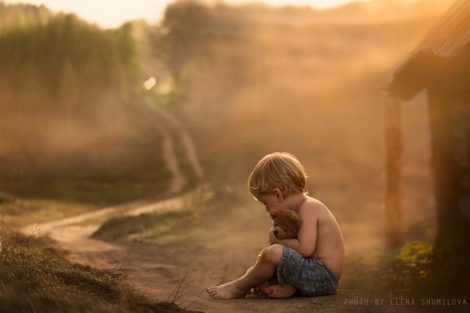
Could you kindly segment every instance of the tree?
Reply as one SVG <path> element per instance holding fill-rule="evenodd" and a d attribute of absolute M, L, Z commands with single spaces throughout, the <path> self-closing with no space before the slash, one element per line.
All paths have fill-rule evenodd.
<path fill-rule="evenodd" d="M 153 41 L 156 54 L 164 60 L 176 83 L 179 82 L 184 68 L 194 57 L 201 54 L 210 39 L 214 37 L 215 17 L 211 8 L 196 1 L 190 0 L 181 0 L 167 6 L 162 24 L 155 32 Z"/>

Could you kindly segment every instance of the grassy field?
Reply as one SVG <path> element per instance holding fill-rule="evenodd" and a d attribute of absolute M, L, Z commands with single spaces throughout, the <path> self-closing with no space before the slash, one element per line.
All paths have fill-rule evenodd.
<path fill-rule="evenodd" d="M 162 158 L 161 145 L 162 136 L 156 127 L 161 122 L 156 115 L 143 109 L 138 114 L 134 114 L 134 118 L 139 118 L 138 122 L 134 121 L 128 126 L 128 130 L 102 137 L 98 137 L 75 153 L 41 155 L 39 159 L 26 163 L 16 159 L 7 159 L 0 163 L 2 170 L 0 176 L 3 192 L 24 198 L 35 199 L 54 199 L 66 201 L 89 203 L 97 205 L 109 205 L 142 198 L 153 197 L 164 192 L 170 175 Z M 144 114 L 151 115 L 144 119 Z"/>
<path fill-rule="evenodd" d="M 145 198 L 155 198 L 165 192 L 170 176 L 162 155 L 162 120 L 142 104 L 140 54 L 132 25 L 126 24 L 114 29 L 102 29 L 72 14 L 55 13 L 42 6 L 0 3 L 0 39 L 1 53 L 0 70 L 2 74 L 0 81 L 0 168 L 1 192 L 12 198 L 19 198 L 38 203 L 45 199 L 96 206 L 110 205 Z M 39 54 L 30 51 L 44 51 Z"/>
<path fill-rule="evenodd" d="M 135 200 L 153 200 L 160 199 L 165 193 L 171 176 L 162 157 L 161 144 L 161 133 L 152 125 L 159 122 L 158 118 L 150 116 L 148 120 L 139 125 L 131 132 L 120 138 L 111 138 L 87 147 L 88 153 L 82 153 L 78 156 L 70 155 L 46 158 L 39 164 L 27 164 L 22 172 L 17 171 L 18 166 L 14 159 L 0 163 L 1 170 L 0 177 L 2 184 L 2 193 L 0 207 L 4 222 L 20 225 L 42 222 L 58 219 L 109 206 Z"/>

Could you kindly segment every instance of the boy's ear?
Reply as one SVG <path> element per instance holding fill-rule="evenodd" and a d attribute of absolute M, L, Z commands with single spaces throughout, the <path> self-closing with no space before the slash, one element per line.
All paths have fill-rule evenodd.
<path fill-rule="evenodd" d="M 275 188 L 274 190 L 273 188 L 273 193 L 274 193 L 278 201 L 283 201 L 284 198 L 282 193 L 280 189 L 279 188 Z"/>

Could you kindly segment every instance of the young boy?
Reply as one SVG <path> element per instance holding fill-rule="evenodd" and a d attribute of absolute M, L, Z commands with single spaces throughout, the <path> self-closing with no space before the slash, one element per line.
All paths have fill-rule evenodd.
<path fill-rule="evenodd" d="M 339 226 L 335 218 L 326 206 L 319 201 L 307 195 L 305 185 L 307 176 L 302 165 L 296 157 L 288 153 L 282 152 L 277 152 L 265 156 L 258 163 L 250 175 L 248 183 L 249 190 L 259 202 L 263 203 L 267 212 L 271 214 L 279 210 L 286 209 L 294 210 L 299 213 L 302 218 L 303 222 L 296 239 L 278 240 L 271 232 L 270 237 L 271 245 L 261 251 L 255 264 L 247 270 L 243 276 L 222 285 L 207 288 L 208 294 L 214 298 L 221 299 L 235 298 L 244 296 L 251 288 L 260 286 L 260 290 L 268 296 L 274 298 L 289 298 L 297 291 L 303 296 L 314 296 L 334 294 L 338 286 L 338 282 L 342 272 L 344 253 L 343 237 Z M 278 284 L 272 285 L 265 283 L 275 276 Z"/>

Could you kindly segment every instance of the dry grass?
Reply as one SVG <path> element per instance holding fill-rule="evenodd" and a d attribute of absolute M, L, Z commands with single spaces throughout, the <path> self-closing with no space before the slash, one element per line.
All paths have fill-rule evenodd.
<path fill-rule="evenodd" d="M 15 233 L 3 231 L 1 236 L 0 283 L 0 312 L 7 312 L 124 312 L 186 312 L 172 303 L 153 303 L 141 295 L 137 294 L 127 285 L 121 282 L 117 273 L 109 271 L 96 270 L 89 267 L 71 263 L 54 251 L 44 247 L 40 240 L 24 237 Z"/>
<path fill-rule="evenodd" d="M 0 213 L 3 221 L 6 225 L 13 226 L 22 226 L 34 223 L 41 223 L 53 220 L 57 220 L 87 212 L 97 209 L 95 205 L 44 199 L 31 199 L 27 200 L 10 196 L 4 194 L 4 200 L 0 202 Z"/>

